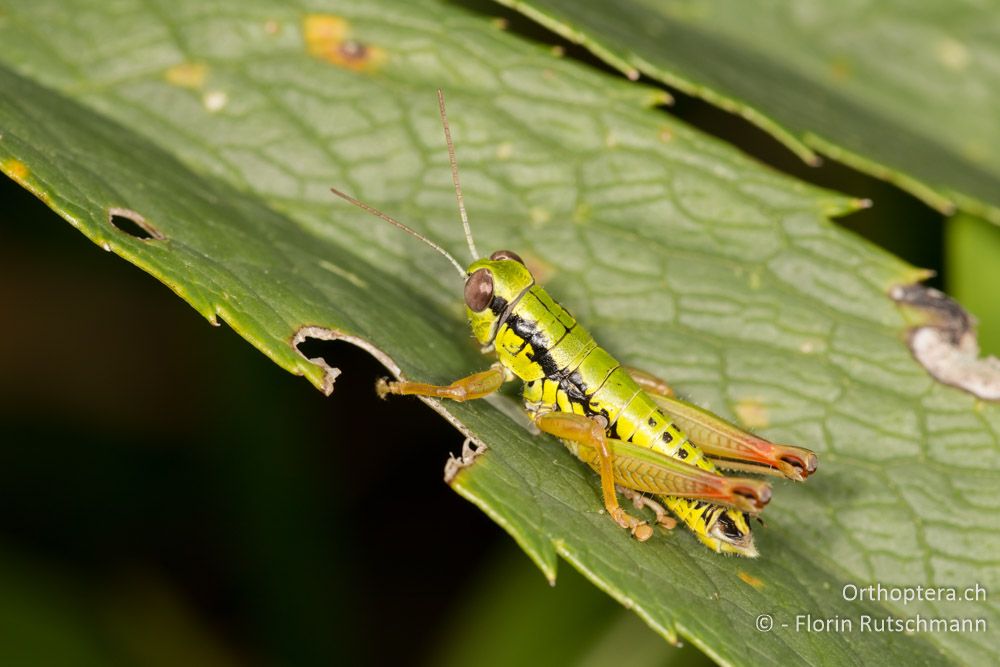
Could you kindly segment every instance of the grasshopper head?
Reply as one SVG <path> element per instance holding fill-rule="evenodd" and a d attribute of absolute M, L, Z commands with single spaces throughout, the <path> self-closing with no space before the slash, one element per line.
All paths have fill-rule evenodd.
<path fill-rule="evenodd" d="M 467 314 L 473 333 L 478 341 L 485 345 L 493 341 L 499 324 L 509 313 L 509 308 L 535 281 L 519 256 L 510 251 L 501 250 L 493 253 L 488 259 L 481 259 L 471 263 L 466 272 L 467 276 L 464 294 Z"/>

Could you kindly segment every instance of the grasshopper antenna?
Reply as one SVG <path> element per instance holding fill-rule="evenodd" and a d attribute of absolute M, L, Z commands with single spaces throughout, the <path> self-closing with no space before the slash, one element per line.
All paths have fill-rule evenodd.
<path fill-rule="evenodd" d="M 445 108 L 444 96 L 442 90 L 437 90 L 440 114 L 446 140 L 455 191 L 461 218 L 463 225 L 468 246 L 474 261 L 479 259 L 479 254 L 475 246 L 464 204 L 464 200 L 461 189 L 455 152 Z"/>
<path fill-rule="evenodd" d="M 451 255 L 440 246 L 416 231 L 375 208 L 335 188 L 331 187 L 331 191 L 336 195 L 341 198 L 369 213 L 378 217 L 420 240 L 438 252 L 451 262 L 464 280 L 466 277 L 466 271 Z"/>

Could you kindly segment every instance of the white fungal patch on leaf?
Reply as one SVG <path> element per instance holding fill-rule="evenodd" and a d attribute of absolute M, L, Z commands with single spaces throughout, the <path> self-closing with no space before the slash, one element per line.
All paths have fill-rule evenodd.
<path fill-rule="evenodd" d="M 935 53 L 939 61 L 948 68 L 955 71 L 963 71 L 968 65 L 971 58 L 968 48 L 961 42 L 952 38 L 944 38 L 935 45 Z"/>
<path fill-rule="evenodd" d="M 935 379 L 973 394 L 983 400 L 1000 401 L 1000 360 L 993 356 L 981 358 L 975 328 L 976 320 L 955 301 L 940 291 L 917 284 L 894 287 L 889 294 L 917 324 L 910 330 L 908 343 L 913 355 Z"/>
<path fill-rule="evenodd" d="M 206 110 L 212 113 L 222 110 L 228 103 L 228 96 L 224 91 L 214 90 L 206 92 L 203 98 L 203 104 Z"/>

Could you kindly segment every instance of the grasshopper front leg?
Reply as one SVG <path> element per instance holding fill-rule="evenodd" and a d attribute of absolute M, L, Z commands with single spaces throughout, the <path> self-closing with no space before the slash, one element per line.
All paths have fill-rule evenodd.
<path fill-rule="evenodd" d="M 794 446 L 774 443 L 747 432 L 704 409 L 676 398 L 672 389 L 663 381 L 647 373 L 628 368 L 629 373 L 666 414 L 719 466 L 726 469 L 775 475 L 802 482 L 817 470 L 818 460 L 816 454 L 810 450 Z"/>
<path fill-rule="evenodd" d="M 490 369 L 457 380 L 448 385 L 444 386 L 408 381 L 390 381 L 381 377 L 376 383 L 376 391 L 379 397 L 384 399 L 388 394 L 407 395 L 413 395 L 437 398 L 445 398 L 461 402 L 482 398 L 499 390 L 507 378 L 507 374 L 503 366 L 498 363 L 493 365 Z"/>

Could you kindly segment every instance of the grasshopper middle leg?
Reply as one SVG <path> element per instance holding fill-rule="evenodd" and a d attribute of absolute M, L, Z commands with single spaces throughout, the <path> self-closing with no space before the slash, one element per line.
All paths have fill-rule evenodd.
<path fill-rule="evenodd" d="M 621 495 L 630 500 L 635 508 L 640 510 L 646 508 L 650 509 L 654 512 L 657 524 L 668 530 L 671 530 L 676 527 L 677 521 L 669 515 L 666 509 L 656 501 L 641 493 L 630 488 L 620 485 L 616 485 L 616 489 Z"/>

